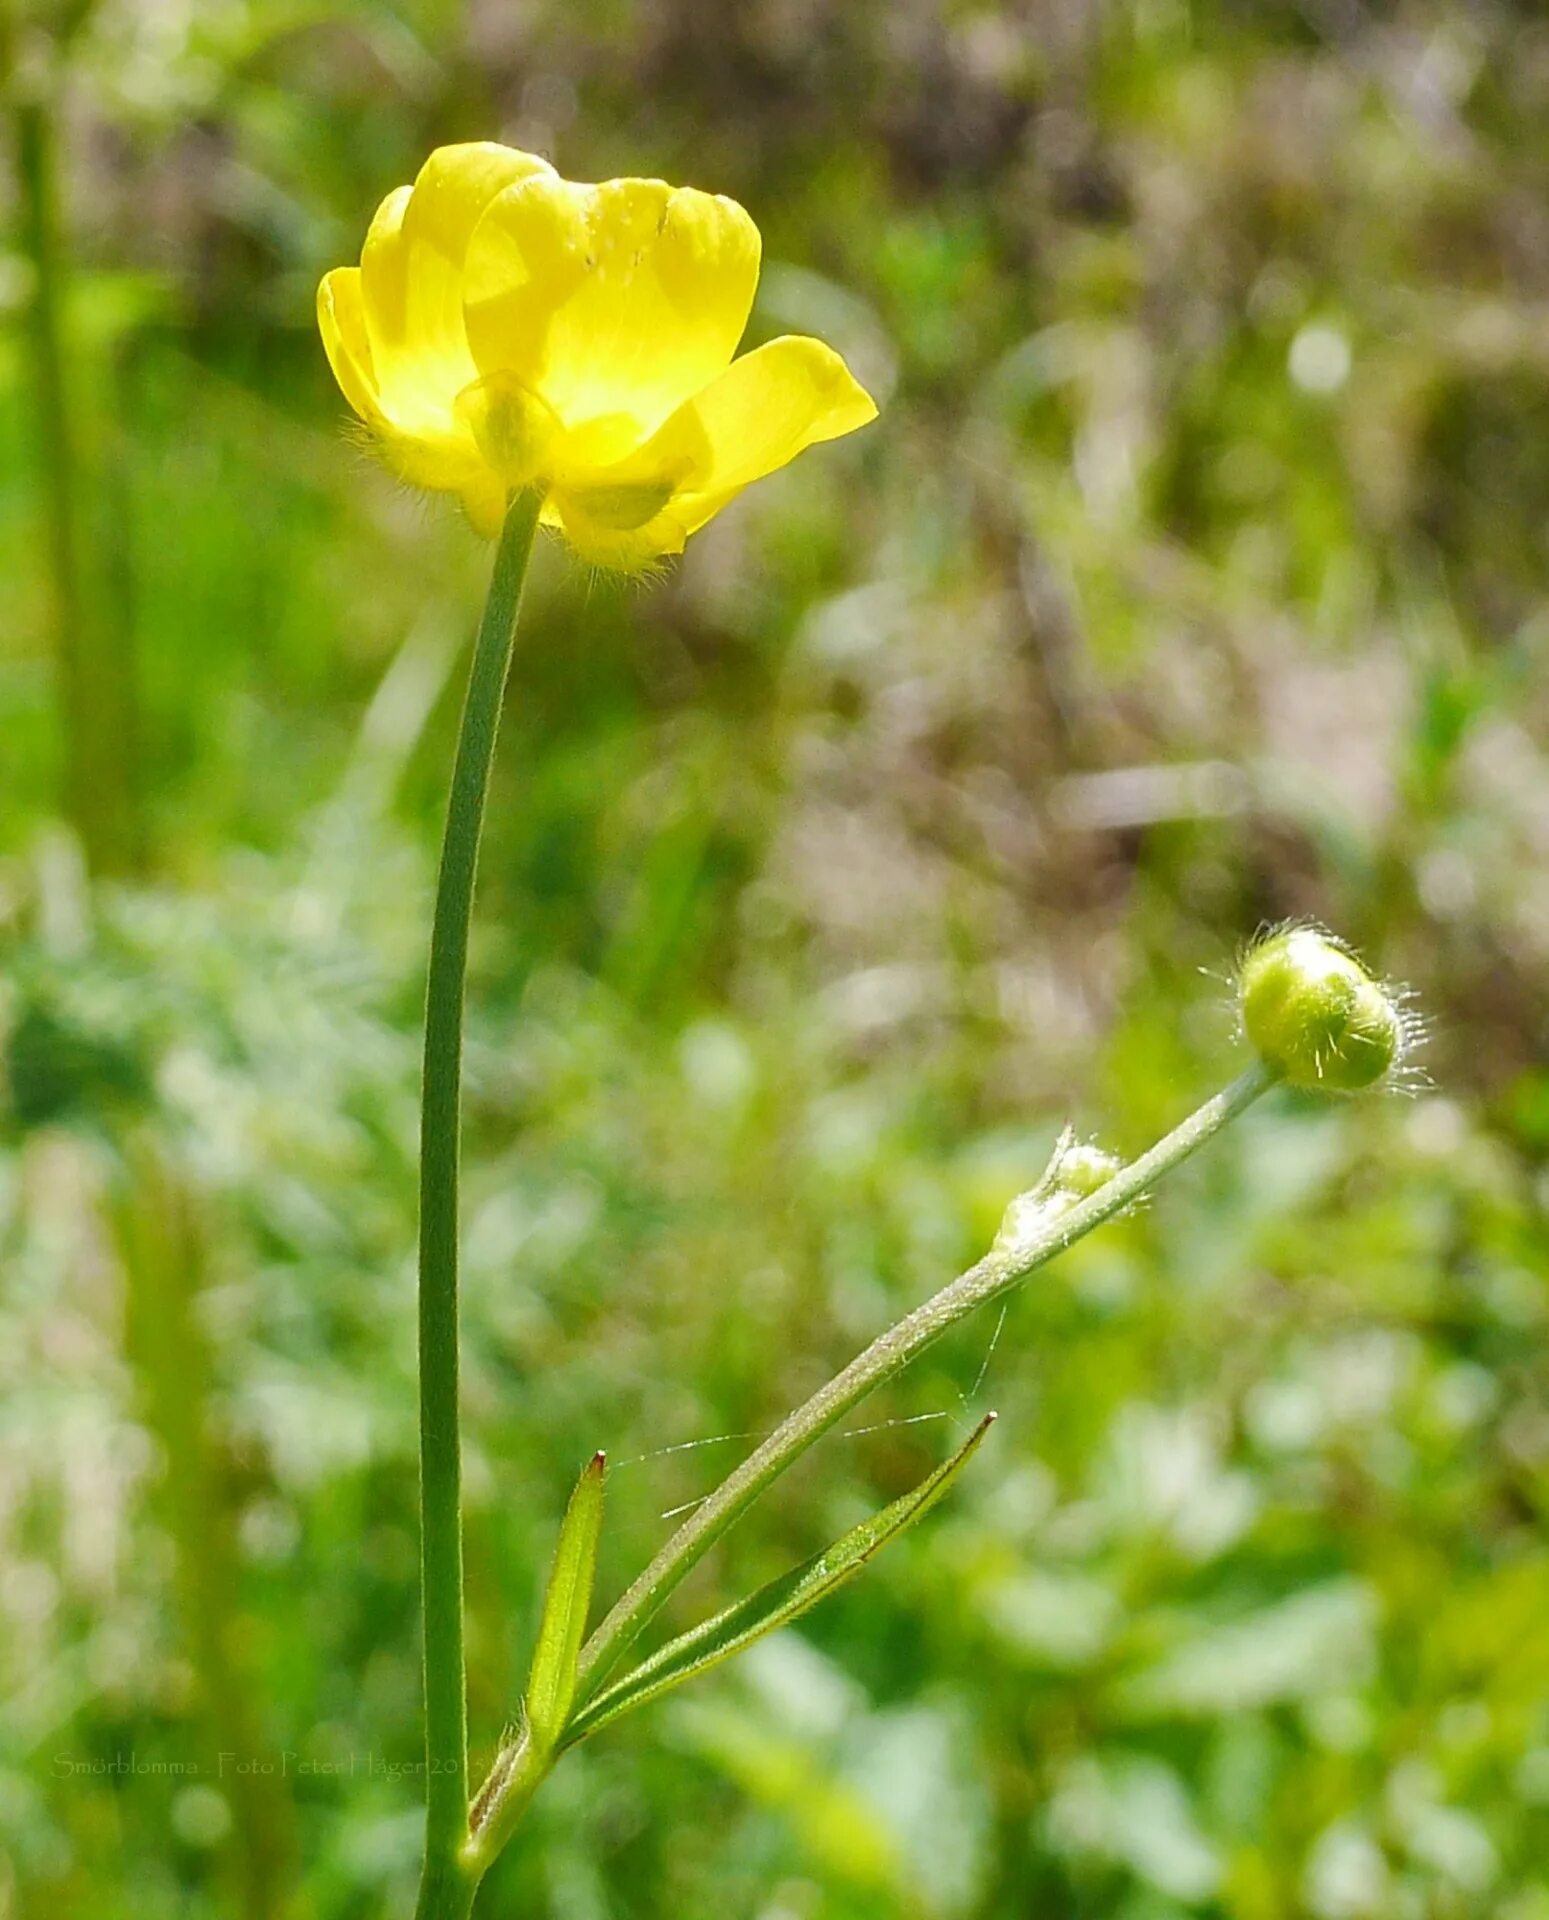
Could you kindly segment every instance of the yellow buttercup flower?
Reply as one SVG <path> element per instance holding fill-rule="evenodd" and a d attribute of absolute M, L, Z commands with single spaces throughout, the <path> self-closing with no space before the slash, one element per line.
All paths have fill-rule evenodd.
<path fill-rule="evenodd" d="M 370 225 L 359 266 L 332 270 L 319 285 L 319 326 L 337 382 L 390 465 L 410 483 L 456 493 L 481 532 L 498 532 L 512 490 L 540 488 L 545 523 L 558 528 L 585 559 L 630 568 L 670 554 L 745 487 L 814 444 L 849 432 L 875 418 L 876 407 L 834 351 L 813 337 L 781 337 L 733 361 L 757 287 L 761 238 L 749 215 L 730 199 L 642 178 L 581 185 L 562 180 L 543 159 L 496 144 L 441 147 L 426 162 L 414 184 L 389 194 Z"/>

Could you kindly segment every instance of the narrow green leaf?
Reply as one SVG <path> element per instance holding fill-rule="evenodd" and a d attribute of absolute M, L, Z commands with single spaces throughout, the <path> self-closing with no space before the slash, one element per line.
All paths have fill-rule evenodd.
<path fill-rule="evenodd" d="M 859 1571 L 886 1542 L 909 1526 L 942 1496 L 973 1455 L 997 1415 L 989 1413 L 959 1451 L 911 1491 L 799 1567 L 669 1643 L 581 1709 L 564 1733 L 563 1746 L 571 1746 L 625 1713 L 736 1654 L 756 1640 L 799 1617 Z"/>
<path fill-rule="evenodd" d="M 605 1455 L 599 1451 L 583 1470 L 564 1515 L 546 1595 L 525 1701 L 529 1737 L 540 1750 L 552 1751 L 564 1728 L 574 1702 L 578 1661 L 591 1602 L 603 1513 Z"/>

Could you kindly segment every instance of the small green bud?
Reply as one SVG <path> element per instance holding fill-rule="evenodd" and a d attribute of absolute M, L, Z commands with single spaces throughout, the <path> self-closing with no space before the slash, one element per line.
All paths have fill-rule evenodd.
<path fill-rule="evenodd" d="M 1294 1087 L 1346 1094 L 1368 1088 L 1384 1078 L 1403 1055 L 1409 1026 L 1394 997 L 1335 939 L 1312 925 L 1286 927 L 1269 935 L 1249 952 L 1240 969 L 1239 1000 L 1243 1032 L 1264 1061 Z"/>
<path fill-rule="evenodd" d="M 1119 1158 L 1094 1144 L 1080 1142 L 1068 1126 L 1057 1142 L 1048 1165 L 1037 1185 L 1010 1202 L 993 1245 L 1002 1251 L 1021 1245 L 1035 1232 L 1067 1212 L 1107 1183 L 1124 1165 Z"/>
<path fill-rule="evenodd" d="M 1068 1195 L 1075 1201 L 1084 1200 L 1108 1182 L 1121 1168 L 1123 1163 L 1118 1157 L 1095 1144 L 1072 1141 L 1058 1157 L 1052 1169 L 1056 1191 Z"/>

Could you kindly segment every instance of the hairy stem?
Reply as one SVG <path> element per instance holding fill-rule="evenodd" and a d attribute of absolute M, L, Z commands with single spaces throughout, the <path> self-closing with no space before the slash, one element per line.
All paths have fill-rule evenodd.
<path fill-rule="evenodd" d="M 596 1686 L 699 1560 L 781 1473 L 864 1397 L 898 1373 L 957 1321 L 1003 1293 L 1123 1209 L 1193 1153 L 1262 1094 L 1276 1079 L 1272 1071 L 1257 1063 L 1164 1138 L 1085 1199 L 1015 1246 L 999 1246 L 887 1331 L 791 1415 L 687 1519 L 596 1629 L 583 1651 L 580 1666 L 581 1698 Z"/>
<path fill-rule="evenodd" d="M 473 1831 L 462 1858 L 471 1871 L 481 1874 L 498 1856 L 513 1833 L 527 1807 L 554 1765 L 555 1754 L 540 1750 L 525 1729 L 498 1755 L 494 1767 L 474 1802 L 472 1818 Z"/>
<path fill-rule="evenodd" d="M 419 1256 L 420 1455 L 427 1794 L 426 1862 L 418 1920 L 452 1920 L 468 1911 L 473 1888 L 458 1856 L 467 1837 L 468 1784 L 464 1646 L 458 1331 L 458 1181 L 463 1012 L 470 917 L 485 800 L 518 610 L 541 503 L 535 494 L 522 493 L 510 504 L 477 637 L 453 770 L 437 889 L 428 974 L 422 1107 Z"/>
<path fill-rule="evenodd" d="M 416 1920 L 468 1920 L 479 1883 L 479 1874 L 457 1859 L 427 1858 L 416 1908 Z"/>

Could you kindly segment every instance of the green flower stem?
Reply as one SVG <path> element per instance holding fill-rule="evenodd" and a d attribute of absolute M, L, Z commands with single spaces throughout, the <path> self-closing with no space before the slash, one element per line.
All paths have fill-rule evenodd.
<path fill-rule="evenodd" d="M 778 1476 L 864 1397 L 899 1372 L 960 1319 L 1001 1295 L 1129 1205 L 1204 1144 L 1276 1082 L 1276 1074 L 1259 1062 L 1090 1196 L 1015 1245 L 1000 1245 L 886 1332 L 791 1415 L 692 1513 L 601 1623 L 584 1648 L 580 1664 L 580 1699 L 593 1691 L 690 1570 Z"/>
<path fill-rule="evenodd" d="M 469 1910 L 475 1883 L 460 1862 L 468 1818 L 466 1695 L 464 1653 L 458 1333 L 458 1198 L 462 1028 L 469 928 L 485 799 L 521 595 L 541 503 L 536 493 L 521 493 L 509 505 L 474 652 L 451 784 L 436 897 L 428 974 L 422 1107 L 419 1260 L 420 1457 L 427 1785 L 426 1865 L 418 1909 L 419 1920 L 457 1920 Z"/>
<path fill-rule="evenodd" d="M 421 1883 L 415 1920 L 468 1920 L 479 1883 L 479 1875 L 469 1870 L 459 1859 L 427 1859 Z"/>

